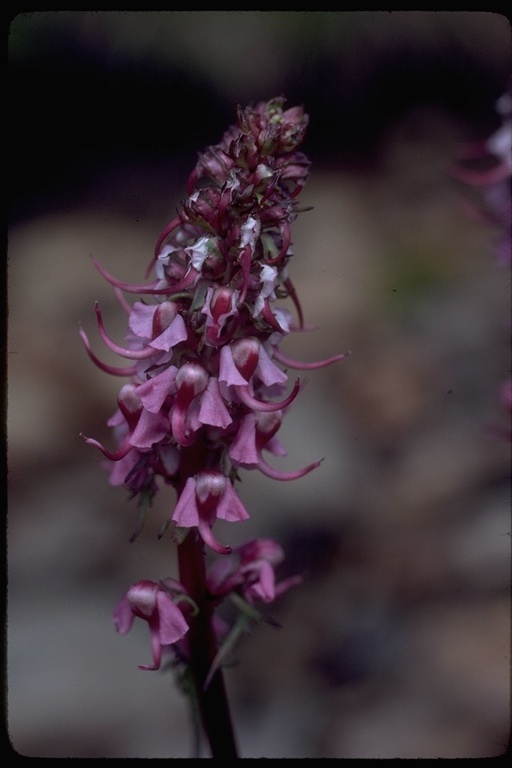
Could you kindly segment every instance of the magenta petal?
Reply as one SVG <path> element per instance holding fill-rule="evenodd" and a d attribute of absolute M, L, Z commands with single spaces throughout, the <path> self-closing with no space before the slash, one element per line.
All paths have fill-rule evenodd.
<path fill-rule="evenodd" d="M 157 337 L 150 342 L 150 346 L 156 349 L 168 352 L 172 347 L 187 339 L 187 330 L 182 316 L 178 314 L 169 326 Z"/>
<path fill-rule="evenodd" d="M 190 432 L 195 433 L 203 426 L 204 422 L 201 420 L 199 415 L 200 411 L 200 397 L 195 397 L 192 402 L 189 408 L 186 417 L 186 428 L 187 434 Z"/>
<path fill-rule="evenodd" d="M 201 405 L 199 413 L 199 418 L 202 423 L 222 428 L 228 427 L 233 422 L 221 396 L 219 388 L 218 381 L 215 377 L 210 377 L 206 389 L 203 394 L 201 400 Z"/>
<path fill-rule="evenodd" d="M 263 448 L 271 453 L 276 456 L 287 456 L 288 454 L 286 449 L 277 437 L 274 437 L 267 441 Z"/>
<path fill-rule="evenodd" d="M 237 369 L 233 359 L 233 354 L 230 345 L 226 345 L 221 349 L 220 358 L 219 382 L 224 382 L 229 385 L 240 386 L 247 386 L 247 381 Z"/>
<path fill-rule="evenodd" d="M 235 576 L 236 584 L 242 583 L 243 579 L 237 568 L 236 558 L 232 556 L 216 559 L 208 569 L 207 578 L 208 588 L 211 594 L 219 594 L 224 591 L 224 587 L 229 587 L 232 581 L 232 577 Z"/>
<path fill-rule="evenodd" d="M 286 374 L 274 364 L 263 346 L 260 347 L 258 364 L 255 373 L 260 380 L 267 386 L 271 386 L 275 384 L 281 384 L 286 382 L 288 378 Z"/>
<path fill-rule="evenodd" d="M 130 438 L 130 443 L 133 447 L 140 448 L 150 448 L 153 444 L 157 443 L 165 437 L 169 430 L 170 425 L 168 419 L 160 412 L 156 414 L 151 413 L 147 410 L 143 409 L 137 425 Z"/>
<path fill-rule="evenodd" d="M 128 323 L 130 328 L 137 337 L 150 339 L 152 335 L 153 323 L 153 318 L 158 305 L 148 305 L 142 302 L 135 302 L 133 306 L 130 314 Z"/>
<path fill-rule="evenodd" d="M 189 477 L 181 494 L 178 499 L 176 507 L 172 516 L 172 520 L 176 522 L 178 526 L 185 527 L 189 527 L 198 526 L 199 522 L 199 518 L 196 501 L 195 494 L 196 481 L 194 477 Z"/>
<path fill-rule="evenodd" d="M 174 384 L 178 370 L 175 366 L 170 366 L 163 371 L 137 387 L 136 393 L 140 398 L 146 410 L 154 414 L 158 413 L 169 394 L 175 394 L 176 389 Z"/>
<path fill-rule="evenodd" d="M 217 518 L 232 522 L 242 521 L 249 518 L 249 514 L 240 500 L 230 481 L 227 482 L 226 489 L 217 506 L 216 511 Z"/>
<path fill-rule="evenodd" d="M 113 613 L 113 619 L 117 633 L 124 634 L 129 632 L 132 626 L 134 620 L 134 616 L 129 601 L 125 595 L 119 603 Z"/>
<path fill-rule="evenodd" d="M 259 564 L 259 580 L 251 587 L 251 591 L 265 602 L 269 602 L 273 600 L 275 596 L 275 579 L 273 567 L 267 561 L 261 561 Z"/>
<path fill-rule="evenodd" d="M 259 458 L 256 446 L 256 416 L 252 413 L 248 413 L 242 420 L 235 439 L 231 445 L 228 452 L 230 459 L 238 464 L 254 466 L 258 463 Z"/>
<path fill-rule="evenodd" d="M 174 439 L 182 446 L 191 446 L 196 440 L 196 436 L 192 426 L 188 418 L 188 406 L 183 406 L 175 400 L 171 413 L 171 426 Z"/>
<path fill-rule="evenodd" d="M 157 603 L 159 615 L 159 640 L 162 645 L 168 645 L 176 642 L 182 638 L 188 631 L 189 627 L 181 611 L 178 607 L 165 592 L 159 591 L 157 595 Z"/>
<path fill-rule="evenodd" d="M 111 427 L 117 427 L 127 423 L 126 422 L 125 418 L 120 409 L 118 408 L 114 414 L 106 421 L 107 425 Z"/>
<path fill-rule="evenodd" d="M 178 472 L 180 461 L 180 457 L 179 452 L 175 445 L 171 444 L 159 446 L 159 458 L 168 476 L 174 475 Z"/>
<path fill-rule="evenodd" d="M 246 570 L 254 569 L 254 563 L 258 561 L 265 561 L 274 566 L 279 565 L 284 559 L 284 552 L 282 548 L 278 543 L 271 539 L 257 538 L 244 543 L 237 548 L 242 566 Z"/>
<path fill-rule="evenodd" d="M 277 597 L 292 587 L 303 583 L 303 578 L 299 575 L 294 575 L 296 576 L 291 576 L 284 580 L 278 583 L 275 587 L 275 597 Z"/>
<path fill-rule="evenodd" d="M 139 669 L 155 671 L 160 668 L 162 650 L 161 646 L 159 628 L 159 619 L 156 611 L 153 616 L 148 619 L 153 658 L 154 662 L 153 665 L 139 665 Z"/>

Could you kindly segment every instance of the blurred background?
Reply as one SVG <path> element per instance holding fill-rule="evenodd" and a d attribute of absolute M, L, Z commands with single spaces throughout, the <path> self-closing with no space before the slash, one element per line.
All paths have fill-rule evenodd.
<path fill-rule="evenodd" d="M 93 304 L 100 300 L 110 334 L 122 341 L 126 322 L 110 289 L 90 263 L 91 254 L 121 280 L 141 282 L 159 232 L 174 215 L 199 151 L 217 142 L 234 119 L 236 106 L 284 94 L 289 106 L 303 104 L 311 119 L 303 149 L 314 163 L 300 202 L 314 208 L 300 215 L 292 230 L 295 257 L 289 269 L 313 332 L 288 338 L 283 351 L 309 361 L 351 349 L 352 356 L 331 368 L 313 372 L 279 433 L 290 454 L 273 464 L 291 470 L 325 456 L 320 469 L 293 483 L 280 483 L 247 471 L 238 489 L 252 517 L 247 523 L 217 529 L 223 541 L 234 544 L 252 536 L 275 537 L 288 553 L 281 574 L 306 573 L 305 582 L 270 607 L 281 629 L 263 625 L 242 640 L 225 675 L 243 758 L 467 758 L 503 755 L 509 740 L 510 554 L 510 444 L 495 438 L 493 425 L 508 425 L 497 392 L 510 373 L 510 273 L 493 255 L 499 232 L 477 221 L 467 210 L 469 192 L 449 174 L 464 142 L 486 139 L 500 124 L 494 106 L 510 78 L 510 26 L 505 16 L 481 12 L 95 12 L 33 12 L 14 17 L 9 28 L 8 135 L 9 158 L 8 281 L 8 524 L 7 725 L 13 749 L 22 756 L 65 758 L 177 758 L 190 756 L 191 732 L 187 707 L 170 674 L 140 672 L 150 653 L 147 626 L 138 621 L 128 637 L 116 636 L 110 614 L 131 581 L 177 575 L 172 543 L 156 534 L 175 504 L 173 494 L 162 492 L 138 540 L 129 545 L 136 509 L 123 489 L 110 487 L 95 450 L 84 445 L 80 432 L 111 443 L 105 420 L 113 413 L 119 382 L 98 371 L 87 358 L 77 332 L 82 321 L 97 353 L 108 359 L 97 337 Z"/>

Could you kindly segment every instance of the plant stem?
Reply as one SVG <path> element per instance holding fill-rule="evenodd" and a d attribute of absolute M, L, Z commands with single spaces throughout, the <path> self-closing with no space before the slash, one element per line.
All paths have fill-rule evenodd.
<path fill-rule="evenodd" d="M 190 617 L 188 635 L 189 663 L 196 690 L 203 728 L 209 743 L 213 758 L 238 758 L 237 750 L 222 672 L 219 668 L 213 676 L 206 690 L 204 686 L 209 670 L 217 652 L 217 645 L 212 624 L 213 614 L 213 607 L 206 588 L 206 572 L 203 542 L 193 529 L 178 547 L 178 557 L 181 582 L 198 607 L 197 615 Z"/>

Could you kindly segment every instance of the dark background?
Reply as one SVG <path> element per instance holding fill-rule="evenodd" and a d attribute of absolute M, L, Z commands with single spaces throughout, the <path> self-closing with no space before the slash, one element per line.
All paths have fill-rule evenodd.
<path fill-rule="evenodd" d="M 494 107 L 510 76 L 510 26 L 504 15 L 482 12 L 45 11 L 18 15 L 10 24 L 7 103 L 8 229 L 8 435 L 9 457 L 7 723 L 14 750 L 33 757 L 187 757 L 190 739 L 186 703 L 168 676 L 138 671 L 150 651 L 146 626 L 135 626 L 128 638 L 115 636 L 109 614 L 131 581 L 176 574 L 172 545 L 155 537 L 175 500 L 162 494 L 140 538 L 129 546 L 134 512 L 122 489 L 109 488 L 95 453 L 81 442 L 80 431 L 109 442 L 105 420 L 113 413 L 119 381 L 110 381 L 86 359 L 76 330 L 82 321 L 99 355 L 92 303 L 99 298 L 111 335 L 122 340 L 125 323 L 111 292 L 89 262 L 90 252 L 120 279 L 141 282 L 157 236 L 181 201 L 198 152 L 218 140 L 234 118 L 236 106 L 285 94 L 288 105 L 303 104 L 312 121 L 303 149 L 314 163 L 302 200 L 314 208 L 295 223 L 293 277 L 307 317 L 319 330 L 286 340 L 288 354 L 310 360 L 351 349 L 352 357 L 335 367 L 312 373 L 281 432 L 290 456 L 275 463 L 293 469 L 325 456 L 321 469 L 294 483 L 276 483 L 247 472 L 239 489 L 252 518 L 244 526 L 224 526 L 222 536 L 233 543 L 254 535 L 276 537 L 288 552 L 283 574 L 307 571 L 306 583 L 271 607 L 283 629 L 259 628 L 242 642 L 227 677 L 243 757 L 487 757 L 503 753 L 509 737 L 510 446 L 490 435 L 492 425 L 507 423 L 497 393 L 510 372 L 510 273 L 494 259 L 496 230 L 479 222 L 468 208 L 475 196 L 449 175 L 463 142 L 484 139 L 500 125 Z"/>
<path fill-rule="evenodd" d="M 15 152 L 10 183 L 12 214 L 15 219 L 52 205 L 61 206 L 64 199 L 86 196 L 104 167 L 145 162 L 175 168 L 177 154 L 186 174 L 198 151 L 216 139 L 232 121 L 234 104 L 253 102 L 284 93 L 290 105 L 303 102 L 313 116 L 313 127 L 303 148 L 316 163 L 339 169 L 372 168 L 379 158 L 383 142 L 401 116 L 418 107 L 431 106 L 479 138 L 498 124 L 492 107 L 506 85 L 508 58 L 508 21 L 493 13 L 421 12 L 125 12 L 48 12 L 19 15 L 11 25 L 9 37 L 9 134 Z M 108 206 L 121 206 L 127 202 L 114 197 Z"/>

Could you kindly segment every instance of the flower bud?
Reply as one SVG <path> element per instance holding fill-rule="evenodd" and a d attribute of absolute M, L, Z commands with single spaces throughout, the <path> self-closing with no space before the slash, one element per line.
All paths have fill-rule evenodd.
<path fill-rule="evenodd" d="M 238 339 L 231 344 L 231 349 L 235 366 L 247 382 L 249 382 L 259 362 L 260 344 L 257 339 L 250 337 Z"/>
<path fill-rule="evenodd" d="M 130 428 L 133 429 L 136 425 L 143 408 L 143 406 L 140 398 L 136 392 L 136 385 L 130 383 L 123 386 L 120 391 L 118 397 L 118 406 Z"/>
<path fill-rule="evenodd" d="M 176 376 L 177 397 L 181 401 L 185 399 L 189 401 L 196 395 L 202 392 L 207 386 L 209 377 L 207 371 L 199 363 L 191 362 L 186 362 L 179 370 Z"/>
<path fill-rule="evenodd" d="M 155 338 L 162 334 L 172 323 L 175 319 L 178 313 L 178 307 L 176 303 L 171 301 L 164 301 L 157 307 L 153 316 L 152 326 L 152 338 Z"/>
<path fill-rule="evenodd" d="M 218 471 L 211 470 L 202 472 L 197 475 L 195 492 L 198 509 L 201 514 L 206 518 L 218 506 L 219 500 L 226 490 L 227 482 L 226 476 Z"/>

